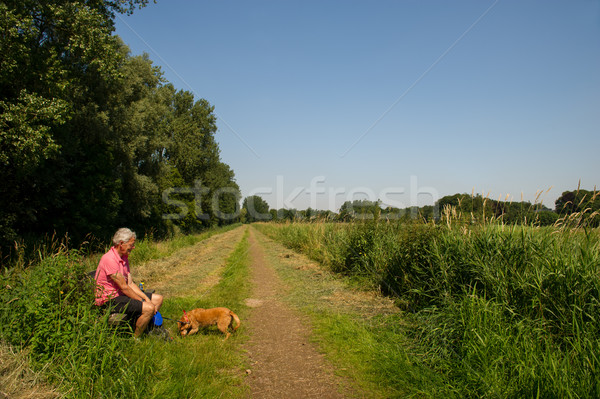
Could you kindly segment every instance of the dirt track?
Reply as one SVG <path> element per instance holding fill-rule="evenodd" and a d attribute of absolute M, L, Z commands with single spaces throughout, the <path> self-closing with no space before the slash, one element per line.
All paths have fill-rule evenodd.
<path fill-rule="evenodd" d="M 287 252 L 284 248 L 269 240 L 250 226 L 243 226 L 228 232 L 216 235 L 193 246 L 179 251 L 167 258 L 149 262 L 139 269 L 138 281 L 144 280 L 151 286 L 168 297 L 184 297 L 190 295 L 202 295 L 218 283 L 227 258 L 239 243 L 246 229 L 250 229 L 249 244 L 250 268 L 254 290 L 246 302 L 251 309 L 250 317 L 242 322 L 251 335 L 249 341 L 244 348 L 248 352 L 250 366 L 246 380 L 250 390 L 251 398 L 344 398 L 340 392 L 348 392 L 342 380 L 334 374 L 333 368 L 310 340 L 311 330 L 307 320 L 284 303 L 281 299 L 288 289 L 280 280 L 264 254 L 264 245 L 268 246 L 270 251 Z"/>
<path fill-rule="evenodd" d="M 253 398 L 340 398 L 344 397 L 340 392 L 343 382 L 334 375 L 332 368 L 309 340 L 311 331 L 304 320 L 281 301 L 279 297 L 286 289 L 266 260 L 261 244 L 257 239 L 255 231 L 251 228 L 250 243 L 251 270 L 254 287 L 253 296 L 247 301 L 248 305 L 254 308 L 247 323 L 251 336 L 247 349 L 251 362 L 251 373 L 248 380 Z"/>

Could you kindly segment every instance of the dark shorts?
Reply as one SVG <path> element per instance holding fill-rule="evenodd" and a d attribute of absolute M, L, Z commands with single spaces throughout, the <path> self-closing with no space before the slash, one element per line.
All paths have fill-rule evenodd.
<path fill-rule="evenodd" d="M 124 313 L 134 317 L 138 317 L 142 312 L 143 302 L 139 300 L 133 299 L 124 295 L 113 298 L 106 302 L 104 306 L 107 307 L 112 306 L 115 312 L 120 313 Z M 144 292 L 151 301 L 152 293 Z"/>

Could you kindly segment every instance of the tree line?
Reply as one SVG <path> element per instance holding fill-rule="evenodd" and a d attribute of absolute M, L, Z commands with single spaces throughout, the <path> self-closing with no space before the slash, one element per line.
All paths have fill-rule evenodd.
<path fill-rule="evenodd" d="M 554 211 L 541 203 L 532 203 L 528 201 L 512 202 L 493 200 L 480 195 L 464 194 L 455 194 L 442 197 L 433 205 L 409 207 L 402 209 L 391 207 L 383 207 L 380 201 L 361 200 L 347 201 L 343 203 L 337 213 L 329 210 L 316 210 L 309 208 L 305 210 L 289 209 L 270 209 L 268 203 L 258 195 L 245 198 L 242 206 L 241 217 L 243 222 L 270 221 L 326 221 L 347 222 L 359 220 L 375 220 L 409 222 L 416 220 L 438 222 L 443 219 L 445 213 L 452 211 L 465 222 L 474 223 L 495 219 L 507 224 L 534 224 L 542 226 L 554 225 L 559 218 L 580 213 L 589 226 L 596 227 L 600 225 L 600 193 L 595 190 L 591 191 L 578 188 L 573 191 L 565 191 L 555 202 Z"/>
<path fill-rule="evenodd" d="M 19 240 L 51 233 L 64 234 L 79 242 L 89 236 L 106 237 L 120 226 L 127 225 L 141 232 L 152 230 L 157 236 L 180 230 L 186 232 L 235 221 L 239 210 L 240 191 L 231 168 L 220 160 L 220 151 L 214 136 L 217 130 L 213 106 L 206 99 L 195 99 L 191 92 L 176 89 L 146 55 L 131 55 L 128 48 L 114 32 L 114 21 L 117 13 L 129 14 L 146 5 L 148 0 L 6 0 L 0 3 L 0 22 L 3 32 L 0 36 L 0 170 L 3 180 L 0 191 L 0 249 L 5 250 Z"/>

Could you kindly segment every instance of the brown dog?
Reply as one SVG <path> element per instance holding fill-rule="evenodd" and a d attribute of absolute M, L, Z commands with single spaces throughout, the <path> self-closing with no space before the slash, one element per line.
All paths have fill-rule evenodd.
<path fill-rule="evenodd" d="M 184 314 L 178 322 L 179 326 L 179 332 L 181 336 L 195 334 L 201 328 L 216 325 L 219 330 L 226 335 L 225 340 L 229 338 L 230 334 L 228 330 L 229 326 L 233 324 L 234 319 L 237 325 L 233 329 L 234 332 L 241 324 L 240 320 L 236 314 L 227 308 L 221 307 L 216 308 L 208 309 L 197 308 L 186 313 L 184 309 Z"/>

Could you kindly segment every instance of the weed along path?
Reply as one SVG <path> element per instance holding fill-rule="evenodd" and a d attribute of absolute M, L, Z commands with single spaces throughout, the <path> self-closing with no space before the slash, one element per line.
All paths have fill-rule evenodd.
<path fill-rule="evenodd" d="M 252 310 L 246 324 L 250 337 L 246 345 L 250 361 L 247 381 L 253 398 L 343 398 L 344 383 L 335 375 L 332 367 L 309 340 L 311 331 L 303 317 L 288 307 L 280 298 L 287 288 L 279 278 L 265 257 L 262 245 L 257 239 L 257 232 L 251 227 L 249 239 L 250 272 L 253 289 L 251 296 L 246 303 Z"/>

